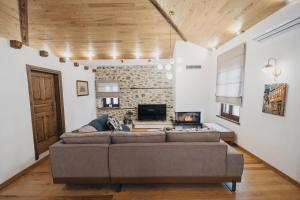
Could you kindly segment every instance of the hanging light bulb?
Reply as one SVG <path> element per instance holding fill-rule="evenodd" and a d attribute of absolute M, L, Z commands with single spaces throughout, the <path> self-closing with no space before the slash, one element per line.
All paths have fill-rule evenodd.
<path fill-rule="evenodd" d="M 162 70 L 163 68 L 163 66 L 160 62 L 157 66 L 158 71 L 159 70 Z"/>
<path fill-rule="evenodd" d="M 168 72 L 169 71 L 172 69 L 172 65 L 169 63 L 168 62 L 165 66 L 165 68 Z"/>
<path fill-rule="evenodd" d="M 175 64 L 175 61 L 171 54 L 173 52 L 171 51 L 172 45 L 172 28 L 170 23 L 170 25 L 169 39 L 169 51 L 170 55 L 169 59 L 169 63 L 166 64 L 165 67 L 166 70 L 169 71 L 172 69 L 172 65 Z M 170 73 L 167 73 L 167 77 L 168 79 L 172 79 L 173 77 L 174 76 Z M 169 13 L 171 19 L 172 17 L 175 14 L 174 11 L 170 10 Z"/>
<path fill-rule="evenodd" d="M 170 58 L 169 62 L 171 63 L 169 64 L 173 64 L 171 65 L 175 64 L 175 59 L 174 58 Z"/>
<path fill-rule="evenodd" d="M 167 72 L 166 74 L 166 78 L 169 80 L 172 80 L 173 78 L 173 74 L 171 72 Z"/>

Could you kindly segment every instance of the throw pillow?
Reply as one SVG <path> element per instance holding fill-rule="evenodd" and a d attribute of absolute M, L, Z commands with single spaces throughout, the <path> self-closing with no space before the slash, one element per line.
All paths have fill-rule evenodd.
<path fill-rule="evenodd" d="M 108 115 L 104 114 L 106 115 L 101 115 L 89 123 L 89 125 L 94 127 L 97 131 L 104 131 L 108 130 L 107 125 Z"/>
<path fill-rule="evenodd" d="M 79 134 L 80 133 L 95 132 L 98 130 L 93 127 L 94 126 L 88 125 L 84 125 L 86 126 L 82 126 L 82 127 L 78 129 Z"/>
<path fill-rule="evenodd" d="M 108 117 L 107 124 L 110 130 L 119 131 L 123 130 L 122 129 L 122 126 L 118 120 L 116 118 L 112 117 Z"/>

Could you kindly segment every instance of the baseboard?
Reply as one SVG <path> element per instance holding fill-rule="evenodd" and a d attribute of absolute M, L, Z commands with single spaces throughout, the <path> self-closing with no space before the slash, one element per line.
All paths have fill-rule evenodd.
<path fill-rule="evenodd" d="M 239 148 L 246 152 L 256 159 L 260 161 L 264 164 L 270 169 L 281 176 L 282 177 L 297 187 L 300 188 L 300 183 L 294 179 L 278 169 L 267 162 L 260 158 L 254 154 L 250 152 L 246 149 L 239 145 L 235 143 L 233 144 L 235 145 Z"/>
<path fill-rule="evenodd" d="M 46 156 L 35 162 L 35 163 L 28 167 L 23 170 L 12 177 L 1 184 L 0 185 L 0 190 L 6 187 L 17 179 L 25 174 L 40 163 L 41 162 L 49 157 L 49 155 Z"/>

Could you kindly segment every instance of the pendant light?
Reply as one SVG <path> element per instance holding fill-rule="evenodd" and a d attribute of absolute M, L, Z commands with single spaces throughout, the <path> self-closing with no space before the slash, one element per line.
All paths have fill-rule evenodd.
<path fill-rule="evenodd" d="M 162 70 L 163 68 L 163 66 L 160 62 L 157 66 L 158 71 L 159 70 Z"/>
<path fill-rule="evenodd" d="M 165 69 L 168 71 L 171 71 L 173 63 L 174 64 L 175 64 L 175 60 L 172 57 L 171 53 L 172 51 L 171 52 L 172 46 L 172 37 L 171 39 L 172 32 L 172 28 L 170 23 L 169 39 L 169 51 L 170 55 L 169 58 L 169 62 L 165 65 Z M 174 14 L 174 11 L 170 10 L 169 13 L 171 19 Z"/>

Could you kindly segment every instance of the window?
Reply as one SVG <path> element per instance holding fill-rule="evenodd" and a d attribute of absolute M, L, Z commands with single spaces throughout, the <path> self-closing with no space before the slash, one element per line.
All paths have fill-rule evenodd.
<path fill-rule="evenodd" d="M 110 92 L 119 92 L 119 87 L 118 83 L 110 82 L 111 83 L 106 82 L 108 83 L 98 83 L 97 86 L 97 92 L 101 92 L 105 93 Z"/>
<path fill-rule="evenodd" d="M 105 80 L 97 80 L 96 83 L 96 93 L 97 97 L 106 98 L 115 98 L 119 97 L 120 89 L 118 81 L 112 80 L 113 81 Z"/>
<path fill-rule="evenodd" d="M 221 105 L 220 116 L 224 118 L 231 120 L 229 121 L 239 122 L 240 116 L 240 107 L 235 105 L 225 104 L 226 103 L 221 103 Z"/>
<path fill-rule="evenodd" d="M 107 98 L 103 98 L 103 107 L 119 107 L 119 98 L 115 97 L 105 97 Z"/>
<path fill-rule="evenodd" d="M 217 61 L 217 72 L 216 95 L 216 102 L 223 103 L 227 104 L 240 106 L 242 103 L 243 90 L 244 80 L 245 56 L 245 44 L 242 44 L 218 56 Z"/>

